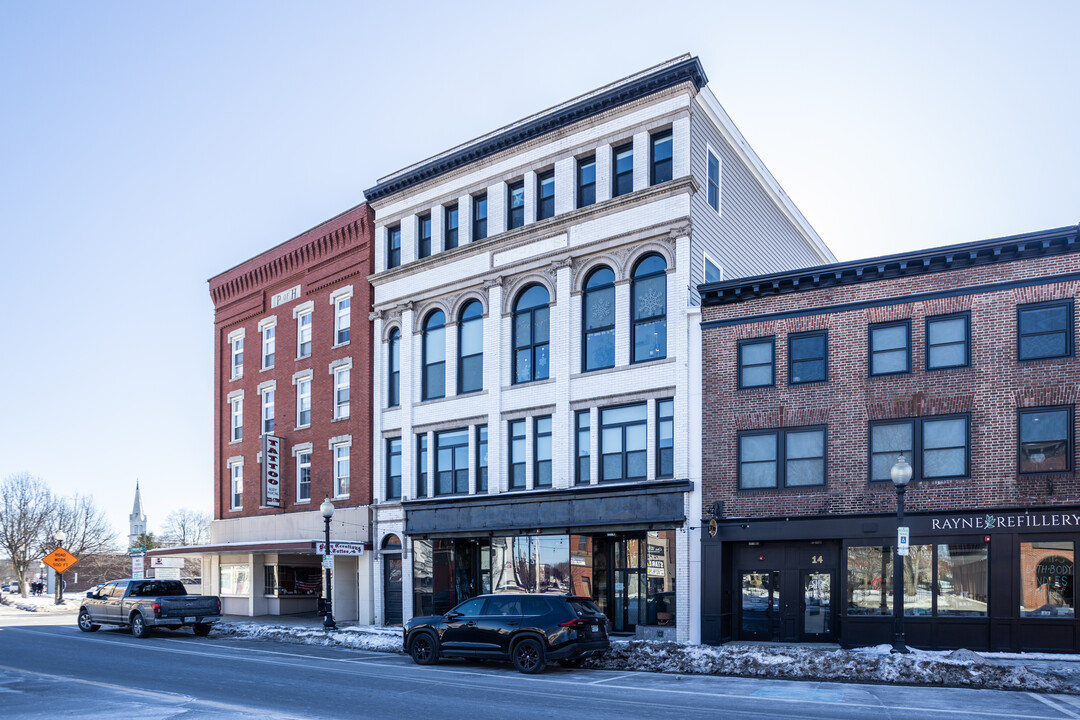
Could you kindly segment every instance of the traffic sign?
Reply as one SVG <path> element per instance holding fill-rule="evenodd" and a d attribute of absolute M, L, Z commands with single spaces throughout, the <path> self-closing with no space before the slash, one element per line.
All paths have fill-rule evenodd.
<path fill-rule="evenodd" d="M 143 552 L 147 550 L 147 546 L 138 546 L 136 547 L 129 547 L 129 553 L 139 552 Z"/>
<path fill-rule="evenodd" d="M 898 527 L 898 555 L 905 556 L 909 555 L 910 541 L 910 531 L 909 527 Z"/>
<path fill-rule="evenodd" d="M 78 558 L 75 557 L 62 548 L 58 548 L 42 560 L 56 571 L 61 573 L 71 566 L 78 562 Z"/>

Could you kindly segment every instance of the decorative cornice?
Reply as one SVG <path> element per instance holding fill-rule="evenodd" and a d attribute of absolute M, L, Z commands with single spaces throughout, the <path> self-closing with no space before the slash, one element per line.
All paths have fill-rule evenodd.
<path fill-rule="evenodd" d="M 378 321 L 383 319 L 384 314 L 384 310 L 377 310 L 369 312 L 368 317 L 369 321 L 372 322 Z"/>
<path fill-rule="evenodd" d="M 483 283 L 484 290 L 489 291 L 494 288 L 504 289 L 505 283 L 505 278 L 501 275 L 487 280 Z"/>
<path fill-rule="evenodd" d="M 1079 225 L 1037 232 L 854 261 L 833 264 L 698 286 L 703 306 L 715 306 L 738 302 L 749 299 L 873 281 L 945 271 L 1080 251 L 1078 240 Z"/>
<path fill-rule="evenodd" d="M 708 81 L 698 58 L 693 57 L 686 60 L 563 107 L 452 152 L 369 188 L 364 193 L 368 201 L 375 201 L 418 184 L 435 178 L 499 152 L 515 147 L 538 137 L 685 82 L 692 82 L 696 90 L 700 90 Z"/>

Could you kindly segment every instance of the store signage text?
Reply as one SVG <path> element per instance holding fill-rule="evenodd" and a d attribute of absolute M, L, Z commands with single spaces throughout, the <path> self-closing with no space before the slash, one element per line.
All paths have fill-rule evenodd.
<path fill-rule="evenodd" d="M 280 507 L 280 484 L 281 462 L 282 438 L 270 435 L 263 435 L 263 444 L 262 472 L 265 491 L 265 505 L 273 507 Z"/>
<path fill-rule="evenodd" d="M 990 514 L 974 517 L 948 518 L 931 518 L 931 530 L 962 530 L 966 529 L 985 530 L 1023 529 L 1032 528 L 1065 527 L 1072 527 L 1080 529 L 1080 514 L 1068 513 L 1039 513 L 1035 514 L 1000 515 Z"/>
<path fill-rule="evenodd" d="M 301 286 L 298 285 L 276 294 L 271 297 L 271 308 L 276 307 L 279 305 L 299 298 L 301 293 Z"/>

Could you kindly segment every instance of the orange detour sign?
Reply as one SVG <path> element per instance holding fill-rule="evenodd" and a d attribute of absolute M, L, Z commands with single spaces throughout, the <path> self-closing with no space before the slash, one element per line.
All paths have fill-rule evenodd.
<path fill-rule="evenodd" d="M 57 549 L 42 560 L 56 571 L 62 573 L 77 562 L 79 560 L 62 548 Z"/>

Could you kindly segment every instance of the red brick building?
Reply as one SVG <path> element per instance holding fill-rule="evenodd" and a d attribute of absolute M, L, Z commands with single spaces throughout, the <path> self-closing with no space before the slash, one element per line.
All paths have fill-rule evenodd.
<path fill-rule="evenodd" d="M 1077 226 L 1054 230 L 701 286 L 703 375 L 703 517 L 716 520 L 715 534 L 703 541 L 703 640 L 756 639 L 839 642 L 848 645 L 888 643 L 893 635 L 893 572 L 897 495 L 889 473 L 899 454 L 910 460 L 914 473 L 905 501 L 912 548 L 904 563 L 905 630 L 909 644 L 919 647 L 1003 650 L 1080 650 L 1080 627 L 1074 615 L 1073 564 L 1080 533 L 1080 484 L 1076 476 L 1075 407 L 1080 390 L 1080 364 L 1076 357 L 1075 299 L 1080 289 L 1080 247 Z"/>
<path fill-rule="evenodd" d="M 283 614 L 315 610 L 321 582 L 317 543 L 323 536 L 324 525 L 319 506 L 325 496 L 334 503 L 332 541 L 351 541 L 358 553 L 371 536 L 367 508 L 371 501 L 371 289 L 366 277 L 373 272 L 372 213 L 366 202 L 209 280 L 209 290 L 215 306 L 214 439 L 215 506 L 210 545 L 202 548 L 205 589 L 223 597 L 225 612 L 250 615 Z M 370 606 L 369 570 L 362 553 L 335 558 L 334 612 L 339 619 L 362 619 Z"/>

